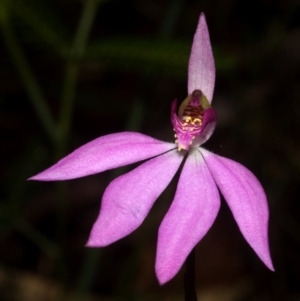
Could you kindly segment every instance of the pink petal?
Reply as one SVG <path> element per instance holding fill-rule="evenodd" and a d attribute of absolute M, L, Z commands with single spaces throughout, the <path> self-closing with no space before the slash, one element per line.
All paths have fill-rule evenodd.
<path fill-rule="evenodd" d="M 156 262 L 156 273 L 160 283 L 163 284 L 175 276 L 183 264 L 190 252 L 209 230 L 215 219 L 220 207 L 220 197 L 215 183 L 198 149 L 194 149 L 188 156 L 182 171 L 175 196 L 174 200 L 159 229 Z"/>
<path fill-rule="evenodd" d="M 100 214 L 94 225 L 86 246 L 105 246 L 114 242 L 122 238 L 138 228 L 145 218 L 155 201 L 170 182 L 180 165 L 183 159 L 183 155 L 176 150 L 174 150 L 150 160 L 144 163 L 132 171 L 115 179 L 107 188 L 103 196 L 101 207 Z"/>
<path fill-rule="evenodd" d="M 197 29 L 195 34 L 190 56 L 188 70 L 188 94 L 190 94 L 197 89 L 201 90 L 210 103 L 212 100 L 214 90 L 215 78 L 215 67 L 213 55 L 207 26 L 204 14 L 201 13 L 198 24 Z"/>
<path fill-rule="evenodd" d="M 261 185 L 255 176 L 250 171 L 240 164 L 236 162 L 226 158 L 218 156 L 201 148 L 201 151 L 216 183 L 228 204 L 239 227 L 244 237 L 260 258 L 270 270 L 274 270 L 270 254 L 268 240 L 268 222 L 269 214 L 267 201 L 265 193 Z"/>
<path fill-rule="evenodd" d="M 133 132 L 124 132 L 107 135 L 98 138 L 80 147 L 54 165 L 42 172 L 30 178 L 29 180 L 36 180 L 47 181 L 72 179 L 94 174 L 110 169 L 126 165 L 146 159 L 157 155 L 175 148 L 175 144 L 163 142 L 142 134 Z"/>

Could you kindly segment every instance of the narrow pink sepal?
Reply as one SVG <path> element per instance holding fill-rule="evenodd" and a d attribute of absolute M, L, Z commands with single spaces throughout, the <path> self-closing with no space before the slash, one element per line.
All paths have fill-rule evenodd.
<path fill-rule="evenodd" d="M 214 154 L 201 148 L 201 151 L 217 185 L 228 204 L 239 227 L 244 237 L 260 258 L 270 270 L 274 271 L 274 269 L 270 255 L 268 239 L 268 227 L 269 211 L 266 196 L 263 188 L 253 173 L 240 164 L 231 160 Z"/>
<path fill-rule="evenodd" d="M 94 174 L 110 169 L 123 166 L 149 158 L 170 150 L 176 148 L 175 144 L 163 142 L 142 134 L 134 132 L 121 132 L 100 137 L 82 146 L 74 151 L 46 170 L 30 178 L 29 180 L 51 181 L 72 179 Z"/>
<path fill-rule="evenodd" d="M 184 157 L 176 149 L 167 153 L 152 159 L 144 163 L 132 171 L 119 177 L 110 183 L 103 196 L 100 213 L 93 227 L 86 245 L 92 247 L 106 246 L 122 238 L 138 228 L 145 218 L 155 201 L 169 183 L 178 169 Z"/>
<path fill-rule="evenodd" d="M 194 38 L 189 61 L 188 70 L 188 94 L 190 94 L 197 89 L 201 90 L 210 103 L 212 100 L 214 90 L 215 78 L 215 65 L 210 40 L 209 33 L 205 17 L 203 13 L 201 13 L 196 31 Z"/>
<path fill-rule="evenodd" d="M 198 149 L 193 149 L 188 156 L 181 173 L 174 200 L 162 223 L 159 228 L 156 261 L 156 273 L 160 284 L 164 284 L 175 276 L 185 261 L 190 252 L 203 237 L 211 227 L 217 215 L 220 205 L 220 198 L 218 190 L 214 181 Z"/>

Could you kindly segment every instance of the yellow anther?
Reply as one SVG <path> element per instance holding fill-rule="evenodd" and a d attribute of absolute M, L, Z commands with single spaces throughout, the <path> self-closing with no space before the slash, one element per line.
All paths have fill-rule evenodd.
<path fill-rule="evenodd" d="M 177 138 L 177 136 L 178 135 L 174 134 L 174 137 Z"/>
<path fill-rule="evenodd" d="M 198 122 L 200 125 L 202 123 L 201 119 L 197 118 L 195 118 L 194 121 L 194 123 Z"/>

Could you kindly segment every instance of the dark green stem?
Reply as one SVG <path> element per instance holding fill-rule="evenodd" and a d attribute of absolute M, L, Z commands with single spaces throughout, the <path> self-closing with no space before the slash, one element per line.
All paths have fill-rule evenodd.
<path fill-rule="evenodd" d="M 94 0 L 86 0 L 82 15 L 76 32 L 74 37 L 73 44 L 70 50 L 68 59 L 65 70 L 65 75 L 62 92 L 61 109 L 59 119 L 58 130 L 59 134 L 58 157 L 60 157 L 64 152 L 67 144 L 67 140 L 71 127 L 74 103 L 79 71 L 79 65 L 78 63 L 84 53 L 92 25 L 93 22 L 96 15 L 98 3 L 100 1 Z"/>
<path fill-rule="evenodd" d="M 100 249 L 88 248 L 85 252 L 85 257 L 82 269 L 80 276 L 78 280 L 76 297 L 75 297 L 74 301 L 83 301 L 87 299 L 88 292 L 92 283 L 93 283 L 96 273 L 98 266 L 98 262 L 101 254 L 101 250 Z"/>
<path fill-rule="evenodd" d="M 195 249 L 193 249 L 189 255 L 186 260 L 186 268 L 184 276 L 184 296 L 185 296 L 184 300 L 187 301 L 197 301 L 197 297 L 195 283 Z"/>
<path fill-rule="evenodd" d="M 48 135 L 53 143 L 56 144 L 57 138 L 55 129 L 55 125 L 49 109 L 45 100 L 43 96 L 40 88 L 28 62 L 18 42 L 10 25 L 9 17 L 7 14 L 1 21 L 2 28 L 4 40 L 8 50 L 21 78 L 35 112 L 45 131 Z"/>

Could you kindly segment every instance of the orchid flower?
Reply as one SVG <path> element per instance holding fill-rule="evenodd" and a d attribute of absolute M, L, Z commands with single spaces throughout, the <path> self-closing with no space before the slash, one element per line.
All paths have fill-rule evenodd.
<path fill-rule="evenodd" d="M 101 172 L 143 160 L 150 159 L 133 170 L 113 180 L 106 189 L 103 196 L 99 215 L 93 226 L 87 243 L 88 247 L 104 247 L 130 234 L 141 225 L 156 200 L 168 185 L 181 165 L 183 165 L 174 199 L 159 228 L 155 268 L 158 281 L 163 284 L 175 276 L 196 244 L 202 239 L 214 222 L 220 207 L 220 195 L 218 189 L 224 197 L 245 239 L 268 268 L 274 271 L 268 245 L 268 207 L 265 193 L 257 178 L 247 169 L 239 163 L 217 155 L 203 148 L 202 144 L 209 139 L 216 125 L 216 115 L 211 105 L 214 90 L 215 76 L 215 67 L 208 30 L 203 12 L 200 16 L 191 51 L 188 68 L 188 95 L 178 108 L 176 99 L 171 106 L 171 121 L 175 134 L 175 143 L 167 143 L 137 132 L 120 132 L 100 137 L 82 146 L 46 170 L 30 178 L 32 180 L 46 181 L 65 180 L 77 178 Z"/>

